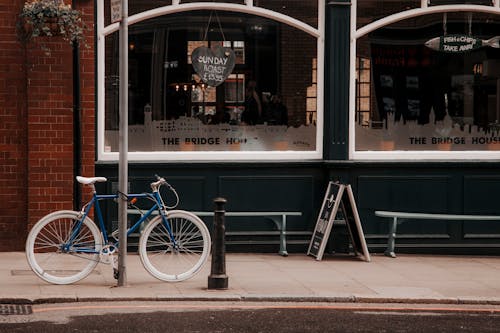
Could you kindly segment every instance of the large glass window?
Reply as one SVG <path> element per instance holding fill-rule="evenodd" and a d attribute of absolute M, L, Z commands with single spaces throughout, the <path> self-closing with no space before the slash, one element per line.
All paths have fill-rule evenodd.
<path fill-rule="evenodd" d="M 318 150 L 316 139 L 317 97 L 317 37 L 286 24 L 258 16 L 224 11 L 200 10 L 162 16 L 146 20 L 129 27 L 129 152 L 170 152 L 183 151 L 206 152 L 237 151 L 280 151 L 313 152 Z M 105 107 L 104 152 L 118 152 L 119 95 L 118 76 L 118 32 L 106 36 L 105 53 Z M 222 84 L 212 87 L 193 66 L 192 53 L 199 48 L 214 54 L 221 47 L 234 53 L 234 69 L 227 73 L 218 73 L 225 76 Z"/>
<path fill-rule="evenodd" d="M 393 14 L 407 10 L 413 9 L 421 7 L 421 0 L 387 0 L 381 1 L 357 0 L 357 14 L 358 12 L 357 24 L 358 28 L 377 20 Z"/>
<path fill-rule="evenodd" d="M 390 24 L 357 39 L 356 71 L 355 151 L 382 151 L 399 150 L 422 151 L 484 151 L 500 149 L 500 50 L 499 45 L 500 15 L 475 12 L 452 12 L 419 16 Z"/>

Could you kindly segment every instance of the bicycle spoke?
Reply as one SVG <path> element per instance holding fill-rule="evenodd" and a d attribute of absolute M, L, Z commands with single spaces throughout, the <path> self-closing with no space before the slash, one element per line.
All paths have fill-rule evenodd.
<path fill-rule="evenodd" d="M 51 226 L 50 224 L 46 230 L 45 228 L 46 233 L 43 234 L 44 238 L 52 242 L 55 240 L 59 241 L 59 244 L 63 243 L 59 233 L 57 231 L 55 226 L 51 224 Z"/>

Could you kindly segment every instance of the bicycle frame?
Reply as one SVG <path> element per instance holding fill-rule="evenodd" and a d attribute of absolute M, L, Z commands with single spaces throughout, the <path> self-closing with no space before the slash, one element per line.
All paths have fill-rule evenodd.
<path fill-rule="evenodd" d="M 95 208 L 95 214 L 97 218 L 99 228 L 103 237 L 104 244 L 110 244 L 108 235 L 102 214 L 99 202 L 101 200 L 119 199 L 121 194 L 108 194 L 100 195 L 94 192 L 92 199 L 86 204 L 82 210 L 82 214 L 78 224 L 75 227 L 69 240 L 64 246 L 63 250 L 68 251 L 71 245 L 79 233 L 83 222 L 90 212 L 93 206 Z M 168 233 L 175 247 L 177 246 L 175 239 L 167 219 L 165 209 L 162 204 L 162 200 L 158 191 L 154 191 L 151 193 L 131 194 L 127 194 L 127 199 L 140 198 L 146 198 L 153 199 L 154 205 L 135 222 L 131 227 L 127 229 L 127 237 L 132 233 L 137 230 L 142 223 L 149 218 L 154 211 L 158 210 Z M 79 252 L 96 253 L 96 251 L 82 249 L 78 249 Z M 118 247 L 120 241 L 116 241 L 111 244 L 115 247 Z"/>

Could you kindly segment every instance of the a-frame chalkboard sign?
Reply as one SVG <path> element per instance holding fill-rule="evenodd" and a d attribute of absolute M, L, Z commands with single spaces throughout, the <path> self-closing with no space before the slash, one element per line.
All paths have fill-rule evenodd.
<path fill-rule="evenodd" d="M 322 205 L 310 243 L 307 254 L 316 257 L 316 260 L 321 260 L 323 255 L 335 220 L 341 220 L 345 221 L 349 234 L 354 254 L 361 257 L 366 261 L 370 261 L 370 255 L 368 251 L 361 224 L 354 197 L 351 186 L 330 181 Z"/>

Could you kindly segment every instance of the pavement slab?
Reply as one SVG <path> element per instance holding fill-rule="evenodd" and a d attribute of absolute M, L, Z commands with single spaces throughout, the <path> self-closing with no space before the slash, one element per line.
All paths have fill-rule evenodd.
<path fill-rule="evenodd" d="M 126 257 L 127 285 L 119 288 L 109 265 L 101 264 L 86 278 L 72 285 L 52 285 L 41 280 L 30 270 L 23 252 L 2 252 L 0 256 L 0 303 L 36 303 L 59 302 L 149 300 L 154 301 L 267 301 L 322 302 L 362 302 L 478 304 L 500 304 L 500 257 L 468 256 L 401 255 L 396 258 L 389 258 L 379 254 L 372 254 L 372 262 L 365 262 L 354 256 L 338 255 L 325 255 L 321 262 L 304 254 L 294 254 L 284 257 L 274 254 L 248 253 L 226 253 L 226 270 L 229 286 L 226 290 L 209 290 L 210 260 L 197 276 L 183 282 L 169 283 L 155 279 L 143 268 L 138 255 L 131 253 Z"/>

